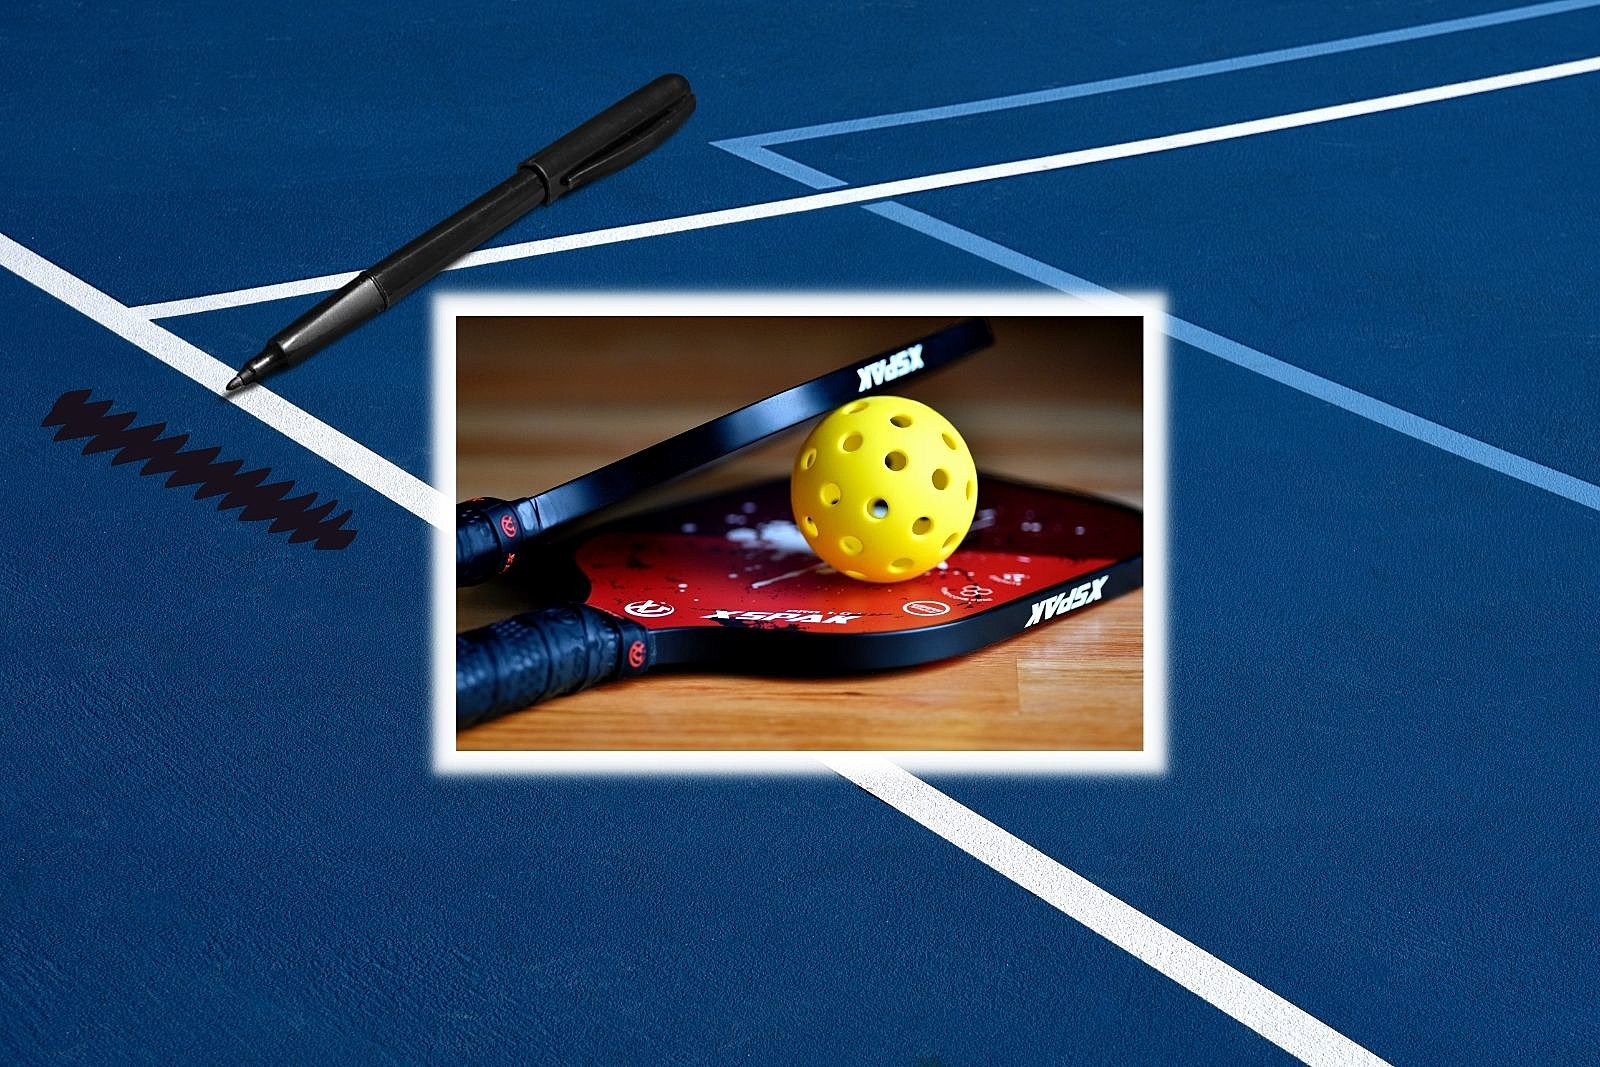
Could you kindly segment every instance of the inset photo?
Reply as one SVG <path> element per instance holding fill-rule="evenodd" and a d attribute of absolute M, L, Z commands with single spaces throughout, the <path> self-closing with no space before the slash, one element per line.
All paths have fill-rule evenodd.
<path fill-rule="evenodd" d="M 1150 474 L 1165 470 L 1148 398 L 1164 392 L 1149 313 L 1127 301 L 1111 311 L 1057 298 L 670 297 L 617 295 L 560 298 L 443 297 L 435 307 L 442 359 L 454 362 L 457 497 L 452 624 L 453 693 L 438 685 L 456 754 L 529 753 L 494 765 L 534 769 L 750 767 L 785 764 L 782 753 L 888 750 L 945 766 L 1157 769 L 1164 764 L 1165 723 L 1159 669 L 1149 671 L 1152 596 Z"/>

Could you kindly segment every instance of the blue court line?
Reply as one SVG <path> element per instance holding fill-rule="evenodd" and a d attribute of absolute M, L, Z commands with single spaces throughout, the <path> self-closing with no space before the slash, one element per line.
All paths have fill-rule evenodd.
<path fill-rule="evenodd" d="M 842 187 L 848 183 L 761 146 L 736 148 L 730 146 L 731 142 L 712 142 L 715 146 L 720 147 L 748 161 L 818 190 Z"/>
<path fill-rule="evenodd" d="M 765 146 L 986 113 L 1103 94 L 1417 40 L 1555 15 L 1600 6 L 1600 0 L 1556 0 L 1480 14 L 1345 38 L 1060 87 L 947 105 L 760 133 L 712 142 L 715 146 L 791 177 L 785 168 L 792 163 L 776 153 L 764 152 Z"/>

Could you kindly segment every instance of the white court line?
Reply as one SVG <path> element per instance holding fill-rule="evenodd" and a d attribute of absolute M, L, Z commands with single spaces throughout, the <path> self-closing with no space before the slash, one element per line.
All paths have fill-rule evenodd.
<path fill-rule="evenodd" d="M 1600 71 L 1600 56 L 1346 103 L 1117 144 L 840 189 L 704 213 L 609 228 L 480 250 L 458 260 L 450 269 L 461 269 L 573 250 L 761 220 L 1002 179 L 1175 150 L 1375 114 Z M 131 312 L 152 319 L 178 316 L 332 290 L 355 275 L 350 272 L 138 306 Z"/>
<path fill-rule="evenodd" d="M 224 384 L 235 374 L 232 368 L 8 237 L 0 233 L 0 265 L 29 282 L 218 395 L 225 395 Z M 430 523 L 442 527 L 452 522 L 450 504 L 437 490 L 356 441 L 258 384 L 231 396 L 230 404 L 248 413 Z"/>
<path fill-rule="evenodd" d="M 1384 1060 L 1233 967 L 881 756 L 840 752 L 817 757 L 832 770 L 957 847 L 1304 1062 L 1317 1065 L 1384 1065 Z"/>

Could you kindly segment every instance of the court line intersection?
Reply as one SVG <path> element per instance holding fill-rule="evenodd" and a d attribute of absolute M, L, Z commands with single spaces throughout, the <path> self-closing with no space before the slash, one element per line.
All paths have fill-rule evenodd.
<path fill-rule="evenodd" d="M 946 105 L 810 125 L 722 140 L 713 144 L 774 171 L 810 184 L 798 175 L 809 168 L 777 153 L 764 151 L 771 146 L 906 125 L 911 125 L 1075 99 L 1358 51 L 1546 17 L 1600 6 L 1600 0 L 1556 0 L 1524 6 L 1285 48 L 1058 87 Z"/>
<path fill-rule="evenodd" d="M 453 508 L 438 490 L 321 420 L 265 388 L 257 387 L 227 395 L 223 386 L 235 373 L 229 366 L 7 236 L 0 233 L 0 265 L 219 396 L 229 395 L 231 403 L 426 521 L 441 527 L 451 522 Z"/>

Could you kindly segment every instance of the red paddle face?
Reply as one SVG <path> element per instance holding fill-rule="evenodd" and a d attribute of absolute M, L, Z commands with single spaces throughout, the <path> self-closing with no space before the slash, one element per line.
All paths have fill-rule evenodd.
<path fill-rule="evenodd" d="M 872 584 L 844 577 L 815 556 L 792 521 L 786 479 L 641 516 L 593 534 L 574 555 L 592 585 L 587 604 L 654 629 L 729 626 L 854 633 L 910 630 L 944 624 L 1015 600 L 1142 553 L 1141 516 L 1114 504 L 981 476 L 977 514 L 969 535 L 946 562 L 922 576 L 893 584 Z"/>

